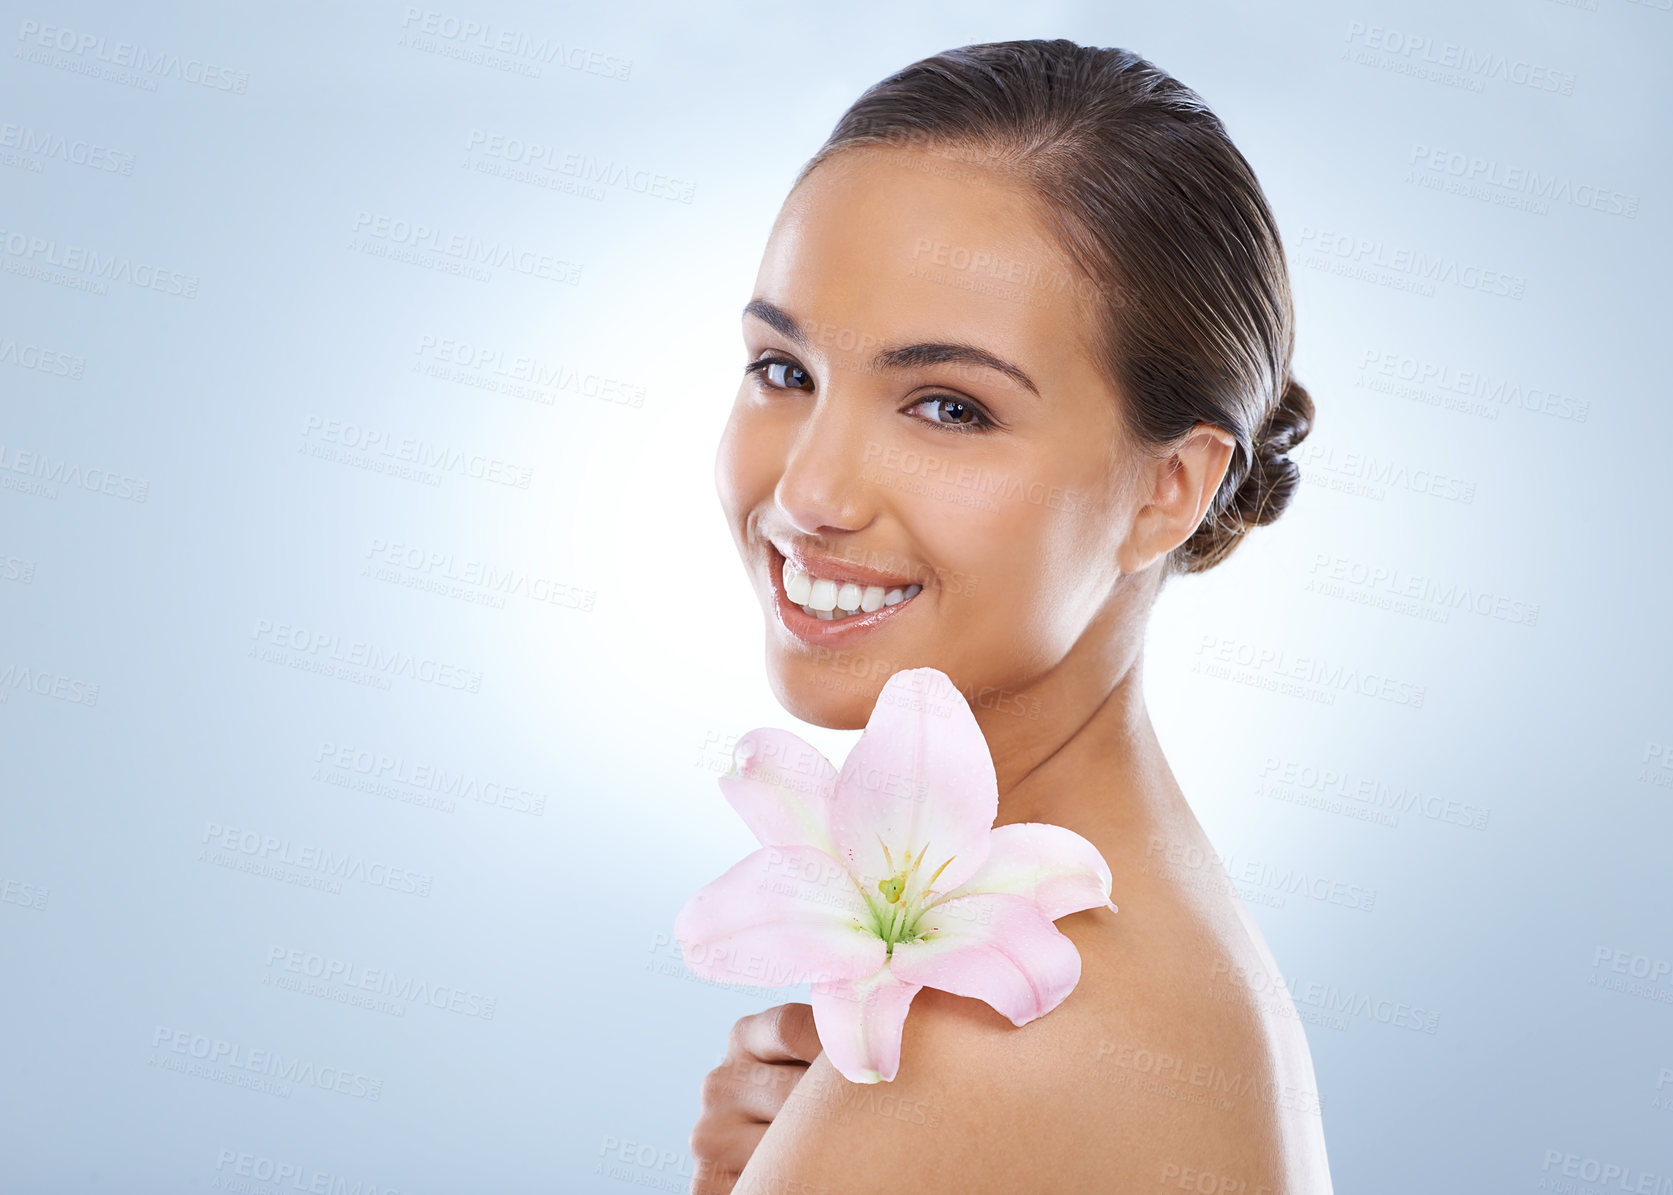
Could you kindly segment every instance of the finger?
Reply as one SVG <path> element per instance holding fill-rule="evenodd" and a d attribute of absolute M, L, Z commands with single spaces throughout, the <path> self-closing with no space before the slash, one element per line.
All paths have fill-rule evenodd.
<path fill-rule="evenodd" d="M 730 1057 L 705 1076 L 701 1094 L 703 1109 L 732 1110 L 739 1118 L 764 1122 L 773 1121 L 809 1066 L 803 1063 L 765 1063 L 746 1057 Z"/>
<path fill-rule="evenodd" d="M 733 1028 L 729 1049 L 766 1062 L 794 1062 L 811 1063 L 822 1051 L 814 1022 L 811 1004 L 789 1002 L 740 1019 Z"/>

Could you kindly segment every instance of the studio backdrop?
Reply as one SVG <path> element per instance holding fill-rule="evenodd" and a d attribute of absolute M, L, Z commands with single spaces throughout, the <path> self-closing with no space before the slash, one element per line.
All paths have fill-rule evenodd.
<path fill-rule="evenodd" d="M 0 1192 L 622 1192 L 688 1189 L 700 1083 L 741 1015 L 808 996 L 806 985 L 718 986 L 690 973 L 673 930 L 683 902 L 756 845 L 716 785 L 750 728 L 790 727 L 839 762 L 858 736 L 793 720 L 767 686 L 759 606 L 716 499 L 715 453 L 746 359 L 738 328 L 771 226 L 799 169 L 865 87 L 925 55 L 978 42 L 1039 37 L 1134 49 L 1203 94 L 1256 170 L 1280 229 L 1296 298 L 1295 372 L 1317 404 L 1292 505 L 1214 571 L 1169 581 L 1146 631 L 1144 689 L 1167 758 L 1282 969 L 1312 1053 L 1333 1178 L 1340 1192 L 1673 1192 L 1673 726 L 1667 367 L 1673 9 L 1647 0 L 1279 4 L 594 5 L 472 0 L 248 6 L 5 1 L 0 33 L 0 1059 Z M 947 256 L 954 285 L 1000 285 L 985 261 Z"/>

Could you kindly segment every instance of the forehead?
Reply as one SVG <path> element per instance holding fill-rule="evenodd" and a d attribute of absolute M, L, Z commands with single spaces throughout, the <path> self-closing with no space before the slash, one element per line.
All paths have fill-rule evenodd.
<path fill-rule="evenodd" d="M 1028 359 L 1025 368 L 1043 382 L 1074 356 L 1090 368 L 1092 307 L 1083 299 L 1089 284 L 1058 244 L 1024 183 L 993 170 L 921 149 L 862 149 L 842 150 L 816 168 L 790 196 L 774 225 L 757 277 L 756 292 L 824 335 L 812 339 L 830 345 L 950 340 L 973 342 L 1013 359 Z"/>

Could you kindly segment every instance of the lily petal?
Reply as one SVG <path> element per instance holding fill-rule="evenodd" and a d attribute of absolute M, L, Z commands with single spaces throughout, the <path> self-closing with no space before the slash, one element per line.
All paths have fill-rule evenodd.
<path fill-rule="evenodd" d="M 904 1022 L 911 1001 L 923 985 L 903 982 L 886 965 L 866 978 L 813 984 L 811 1003 L 821 1047 L 835 1068 L 852 1083 L 892 1082 L 898 1072 Z"/>
<path fill-rule="evenodd" d="M 885 962 L 887 947 L 874 930 L 867 905 L 841 864 L 818 848 L 773 846 L 758 849 L 694 895 L 675 918 L 674 930 L 687 966 L 700 977 L 714 982 L 776 986 L 870 976 Z"/>
<path fill-rule="evenodd" d="M 977 871 L 987 856 L 990 832 L 997 813 L 997 782 L 988 745 L 965 699 L 945 674 L 929 667 L 896 672 L 884 685 L 858 743 L 850 751 L 838 776 L 829 818 L 836 856 L 867 884 L 888 878 L 902 866 L 902 853 L 927 851 L 924 881 L 946 860 L 953 859 L 936 882 L 937 890 L 950 891 Z"/>
<path fill-rule="evenodd" d="M 724 796 L 763 846 L 812 845 L 833 854 L 827 816 L 837 776 L 836 769 L 810 744 L 791 732 L 772 728 L 760 728 L 743 735 L 735 745 L 733 770 L 717 780 Z"/>
<path fill-rule="evenodd" d="M 980 893 L 1011 893 L 1029 898 L 1050 921 L 1070 913 L 1100 906 L 1116 908 L 1110 901 L 1112 878 L 1108 865 L 1094 845 L 1078 833 L 1057 825 L 1042 823 L 1014 823 L 994 828 L 991 835 L 989 856 L 980 870 L 969 878 L 953 896 Z"/>
<path fill-rule="evenodd" d="M 926 911 L 920 923 L 925 939 L 895 945 L 890 966 L 898 979 L 985 1001 L 1019 1027 L 1057 1007 L 1078 984 L 1082 959 L 1073 943 L 1027 897 L 1003 893 L 982 893 L 948 899 Z"/>

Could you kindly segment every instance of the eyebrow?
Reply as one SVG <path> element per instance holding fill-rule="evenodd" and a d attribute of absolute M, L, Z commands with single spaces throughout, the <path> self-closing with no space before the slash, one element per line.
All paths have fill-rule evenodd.
<path fill-rule="evenodd" d="M 1028 374 L 1019 367 L 987 350 L 974 345 L 956 342 L 922 342 L 880 349 L 871 360 L 873 370 L 917 368 L 941 364 L 962 364 L 988 368 L 1004 374 L 1037 396 L 1040 391 Z M 805 349 L 810 347 L 809 340 L 800 323 L 788 312 L 767 300 L 754 299 L 744 307 L 743 316 L 754 317 Z"/>

